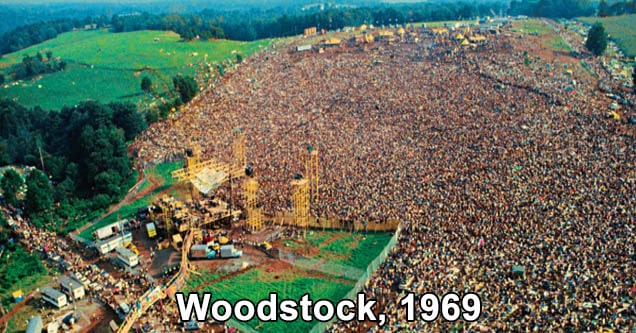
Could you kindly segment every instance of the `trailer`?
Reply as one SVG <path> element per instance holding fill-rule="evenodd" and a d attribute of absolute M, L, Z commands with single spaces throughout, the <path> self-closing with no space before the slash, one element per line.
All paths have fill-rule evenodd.
<path fill-rule="evenodd" d="M 36 316 L 29 319 L 28 324 L 28 325 L 25 332 L 28 333 L 41 333 L 44 327 L 43 326 L 43 322 L 41 316 Z"/>
<path fill-rule="evenodd" d="M 72 299 L 82 299 L 85 295 L 85 290 L 83 284 L 68 276 L 62 276 L 59 280 L 60 285 L 62 292 Z"/>
<path fill-rule="evenodd" d="M 106 239 L 101 240 L 96 242 L 95 246 L 100 254 L 104 255 L 112 251 L 119 246 L 123 246 L 128 243 L 132 242 L 132 234 L 129 232 L 123 232 L 122 234 L 118 234 Z"/>
<path fill-rule="evenodd" d="M 121 220 L 116 222 L 96 230 L 94 234 L 96 240 L 102 240 L 110 237 L 113 235 L 121 233 L 124 229 L 124 225 L 129 221 L 127 220 Z"/>
<path fill-rule="evenodd" d="M 41 290 L 41 294 L 44 300 L 48 302 L 58 308 L 63 308 L 68 304 L 68 300 L 66 295 L 59 291 L 53 288 L 47 286 Z"/>
<path fill-rule="evenodd" d="M 120 246 L 115 249 L 117 255 L 117 259 L 119 260 L 131 268 L 137 266 L 139 263 L 139 259 L 137 255 L 128 249 L 122 246 Z"/>

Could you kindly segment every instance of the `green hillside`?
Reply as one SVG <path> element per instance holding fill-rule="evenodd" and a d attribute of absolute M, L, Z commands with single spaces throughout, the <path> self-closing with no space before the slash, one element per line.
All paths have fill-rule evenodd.
<path fill-rule="evenodd" d="M 252 42 L 242 42 L 225 40 L 182 42 L 179 36 L 173 32 L 153 31 L 141 31 L 126 33 L 110 33 L 104 30 L 97 31 L 76 31 L 63 34 L 54 39 L 11 54 L 4 55 L 0 61 L 0 69 L 6 75 L 11 64 L 20 63 L 25 54 L 34 55 L 40 51 L 52 51 L 54 57 L 60 57 L 69 64 L 65 71 L 41 76 L 15 83 L 7 82 L 0 88 L 0 95 L 15 99 L 25 106 L 40 106 L 46 109 L 59 109 L 65 105 L 73 105 L 88 98 L 105 102 L 118 101 L 130 101 L 134 103 L 152 103 L 152 97 L 143 93 L 140 87 L 141 78 L 146 75 L 152 79 L 154 91 L 160 94 L 172 87 L 171 77 L 176 74 L 194 75 L 196 70 L 202 70 L 210 64 L 228 59 L 236 59 L 234 52 L 246 56 L 269 44 L 269 39 Z"/>
<path fill-rule="evenodd" d="M 616 42 L 626 56 L 632 57 L 636 57 L 636 14 L 629 15 L 626 15 L 600 18 L 598 17 L 586 17 L 578 18 L 578 20 L 588 24 L 592 24 L 597 21 L 602 23 L 605 27 L 606 31 L 610 34 L 611 39 Z"/>

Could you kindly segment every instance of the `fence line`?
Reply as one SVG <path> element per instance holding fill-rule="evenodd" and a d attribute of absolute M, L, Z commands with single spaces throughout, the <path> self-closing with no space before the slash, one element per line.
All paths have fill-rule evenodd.
<path fill-rule="evenodd" d="M 367 267 L 366 271 L 357 281 L 355 285 L 342 299 L 348 299 L 355 300 L 357 295 L 363 288 L 370 279 L 372 275 L 386 259 L 397 242 L 401 229 L 401 225 L 398 224 L 396 231 L 388 243 L 383 250 Z M 335 318 L 328 322 L 319 322 L 308 332 L 312 333 L 323 333 L 336 320 Z"/>

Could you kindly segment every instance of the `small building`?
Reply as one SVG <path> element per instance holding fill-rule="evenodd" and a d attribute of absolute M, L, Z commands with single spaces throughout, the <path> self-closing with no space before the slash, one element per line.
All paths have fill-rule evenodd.
<path fill-rule="evenodd" d="M 62 276 L 59 280 L 62 292 L 66 294 L 69 298 L 74 299 L 82 299 L 85 295 L 85 289 L 82 283 L 68 276 Z"/>
<path fill-rule="evenodd" d="M 132 242 L 132 232 L 126 231 L 121 234 L 115 235 L 109 238 L 101 240 L 95 243 L 95 246 L 100 254 L 106 254 L 110 252 L 119 246 L 123 246 L 125 244 Z"/>
<path fill-rule="evenodd" d="M 41 294 L 44 300 L 58 308 L 62 308 L 66 306 L 68 302 L 67 296 L 58 290 L 50 287 L 46 287 L 41 290 Z"/>
<path fill-rule="evenodd" d="M 40 316 L 36 316 L 31 318 L 30 318 L 25 332 L 28 333 L 41 333 L 43 329 L 43 322 L 41 317 Z"/>
<path fill-rule="evenodd" d="M 134 267 L 138 265 L 139 263 L 139 259 L 137 255 L 130 250 L 121 246 L 120 246 L 115 249 L 117 256 L 118 259 L 129 267 Z"/>
<path fill-rule="evenodd" d="M 296 46 L 296 52 L 298 52 L 311 51 L 312 47 L 312 45 L 311 44 L 307 44 L 305 45 L 300 45 Z"/>

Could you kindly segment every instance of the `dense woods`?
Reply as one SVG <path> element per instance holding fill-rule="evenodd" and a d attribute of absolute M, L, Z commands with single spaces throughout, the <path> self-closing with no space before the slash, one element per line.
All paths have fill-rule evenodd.
<path fill-rule="evenodd" d="M 132 104 L 113 103 L 106 105 L 95 102 L 85 102 L 70 108 L 65 108 L 58 112 L 50 112 L 38 108 L 28 109 L 12 101 L 5 99 L 0 102 L 0 164 L 29 165 L 45 170 L 49 177 L 38 171 L 31 171 L 26 178 L 26 186 L 37 190 L 27 192 L 23 202 L 28 215 L 38 215 L 42 213 L 53 220 L 66 218 L 66 214 L 78 213 L 75 210 L 96 210 L 104 208 L 128 189 L 127 181 L 132 174 L 131 162 L 126 151 L 126 142 L 134 137 L 146 127 L 145 119 Z M 9 172 L 9 178 L 3 178 L 2 189 L 20 188 Z M 53 202 L 62 203 L 67 211 L 45 211 Z M 7 193 L 6 199 L 14 204 L 18 204 L 14 190 Z M 44 215 L 40 221 L 36 216 L 34 223 L 45 223 Z"/>

